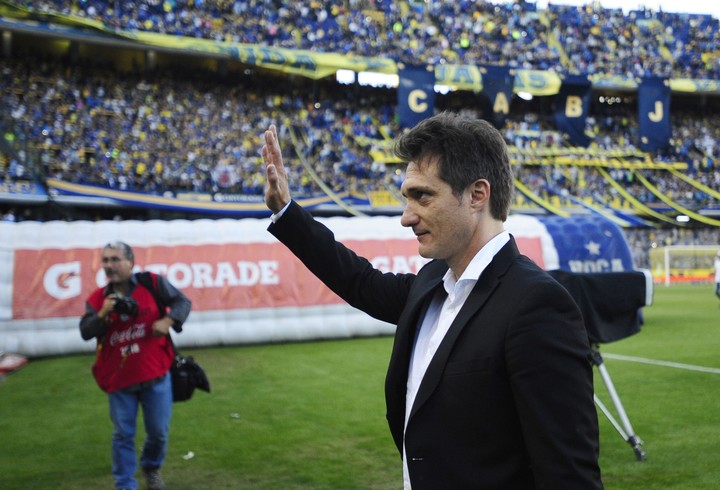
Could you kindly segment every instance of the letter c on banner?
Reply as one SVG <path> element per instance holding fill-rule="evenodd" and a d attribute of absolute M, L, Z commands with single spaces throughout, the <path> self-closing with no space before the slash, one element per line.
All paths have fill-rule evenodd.
<path fill-rule="evenodd" d="M 428 97 L 425 91 L 418 89 L 416 89 L 411 91 L 408 97 L 408 105 L 413 112 L 417 113 L 421 113 L 425 112 L 428 108 L 426 101 Z"/>
<path fill-rule="evenodd" d="M 57 299 L 68 299 L 79 295 L 81 291 L 80 264 L 79 260 L 72 262 L 56 264 L 48 268 L 43 277 L 43 285 L 48 294 Z"/>

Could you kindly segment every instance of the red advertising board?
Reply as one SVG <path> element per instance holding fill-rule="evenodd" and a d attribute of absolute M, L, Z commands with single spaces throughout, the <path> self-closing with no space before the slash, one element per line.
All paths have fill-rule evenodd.
<path fill-rule="evenodd" d="M 249 243 L 134 247 L 136 266 L 141 270 L 149 270 L 165 275 L 193 301 L 193 311 L 245 309 L 296 306 L 300 307 L 341 303 L 340 299 L 323 285 L 280 243 Z M 100 266 L 101 250 L 84 248 L 15 249 L 12 296 L 12 319 L 36 319 L 80 316 L 84 311 L 84 302 L 93 289 L 105 285 L 105 274 Z M 346 244 L 360 255 L 366 257 L 380 270 L 400 273 L 417 272 L 424 262 L 417 254 L 417 242 L 413 239 L 385 239 L 381 240 L 346 240 Z M 543 267 L 541 241 L 534 238 L 518 238 L 521 251 Z"/>

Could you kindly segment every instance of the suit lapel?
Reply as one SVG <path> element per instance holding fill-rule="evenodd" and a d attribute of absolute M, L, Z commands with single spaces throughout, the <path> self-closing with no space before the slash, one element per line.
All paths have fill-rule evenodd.
<path fill-rule="evenodd" d="M 448 266 L 443 262 L 437 261 L 429 264 L 421 271 L 414 285 L 397 326 L 393 349 L 387 373 L 385 391 L 386 395 L 387 415 L 390 429 L 398 449 L 402 449 L 402 436 L 404 424 L 407 382 L 410 358 L 419 322 L 427 310 L 434 292 L 442 283 L 442 278 Z"/>
<path fill-rule="evenodd" d="M 424 376 L 411 411 L 410 418 L 414 415 L 435 390 L 442 377 L 444 369 L 452 352 L 454 344 L 463 330 L 489 299 L 514 259 L 518 256 L 519 252 L 513 238 L 509 241 L 496 255 L 488 266 L 482 273 L 479 279 L 457 315 L 439 346 L 437 351 L 432 359 Z"/>
<path fill-rule="evenodd" d="M 442 284 L 442 274 L 432 277 L 425 281 L 410 295 L 408 302 L 398 323 L 391 361 L 388 373 L 388 380 L 392 378 L 405 385 L 407 381 L 409 362 L 419 323 L 429 307 L 435 289 Z"/>

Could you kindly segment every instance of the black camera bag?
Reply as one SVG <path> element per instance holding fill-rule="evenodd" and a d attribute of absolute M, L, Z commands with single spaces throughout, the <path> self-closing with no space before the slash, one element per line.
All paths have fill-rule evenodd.
<path fill-rule="evenodd" d="M 193 356 L 185 356 L 180 354 L 175 347 L 172 337 L 168 334 L 169 341 L 171 342 L 175 356 L 170 370 L 171 376 L 173 395 L 173 401 L 177 402 L 189 400 L 192 396 L 196 388 L 210 393 L 210 387 L 208 379 L 202 367 L 194 361 Z M 159 311 L 164 312 L 167 309 L 156 293 L 156 287 L 154 279 L 149 272 L 139 272 L 137 276 L 138 283 L 150 291 L 157 304 Z"/>

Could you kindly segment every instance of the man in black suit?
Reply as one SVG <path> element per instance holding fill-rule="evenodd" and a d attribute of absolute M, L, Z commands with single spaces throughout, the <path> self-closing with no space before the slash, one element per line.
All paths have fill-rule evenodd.
<path fill-rule="evenodd" d="M 262 152 L 267 174 L 266 204 L 273 213 L 269 231 L 290 249 L 325 284 L 348 303 L 378 319 L 398 325 L 386 380 L 387 418 L 392 436 L 403 460 L 404 487 L 415 489 L 602 489 L 598 457 L 598 422 L 594 405 L 589 343 L 580 311 L 565 289 L 529 259 L 520 254 L 513 238 L 504 230 L 514 187 L 507 149 L 501 134 L 486 122 L 443 112 L 424 121 L 397 139 L 394 152 L 408 164 L 401 190 L 407 201 L 401 220 L 402 226 L 411 227 L 418 240 L 420 255 L 431 260 L 416 274 L 384 274 L 333 238 L 333 233 L 292 200 L 275 126 L 268 128 Z"/>

